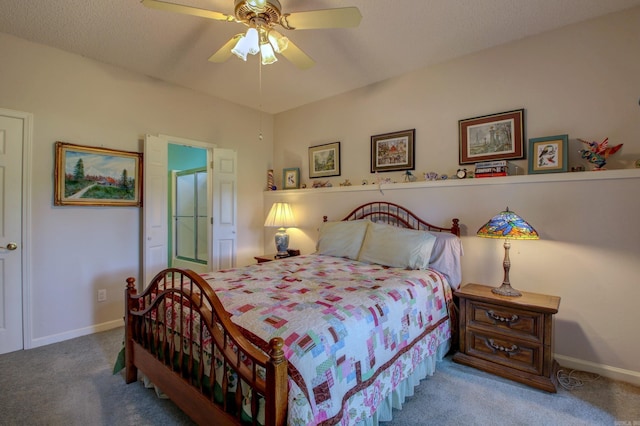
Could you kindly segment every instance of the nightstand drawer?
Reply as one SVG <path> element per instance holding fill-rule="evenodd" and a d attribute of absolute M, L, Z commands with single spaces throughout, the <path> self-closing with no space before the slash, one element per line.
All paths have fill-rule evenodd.
<path fill-rule="evenodd" d="M 515 309 L 469 300 L 467 310 L 470 314 L 468 326 L 472 327 L 483 328 L 490 331 L 501 331 L 509 334 L 515 337 L 527 339 L 532 339 L 538 342 L 542 340 L 544 327 L 544 315 L 541 313 L 531 312 L 520 309 Z"/>
<path fill-rule="evenodd" d="M 482 333 L 481 331 L 473 329 L 467 329 L 466 338 L 467 347 L 465 349 L 466 354 L 498 364 L 526 372 L 539 375 L 543 373 L 543 346 L 535 344 L 529 341 L 516 339 L 504 335 L 498 334 Z"/>

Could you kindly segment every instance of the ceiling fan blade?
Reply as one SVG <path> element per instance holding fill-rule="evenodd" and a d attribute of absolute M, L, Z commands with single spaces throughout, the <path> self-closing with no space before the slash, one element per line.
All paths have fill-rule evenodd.
<path fill-rule="evenodd" d="M 229 59 L 232 53 L 232 49 L 234 48 L 238 41 L 243 35 L 242 33 L 235 35 L 207 60 L 216 63 L 220 63 L 224 62 Z"/>
<path fill-rule="evenodd" d="M 357 7 L 346 7 L 344 8 L 339 8 L 300 12 L 296 12 L 288 14 L 284 14 L 281 18 L 280 23 L 284 28 L 291 29 L 311 29 L 334 28 L 340 28 L 355 27 L 359 25 L 362 17 Z"/>
<path fill-rule="evenodd" d="M 315 65 L 315 61 L 311 58 L 293 43 L 289 40 L 287 48 L 279 53 L 291 62 L 298 68 L 302 70 L 311 68 Z"/>
<path fill-rule="evenodd" d="M 156 9 L 189 15 L 197 16 L 220 21 L 236 22 L 236 18 L 234 16 L 228 15 L 218 12 L 183 5 L 155 0 L 141 0 L 141 2 L 145 7 Z"/>

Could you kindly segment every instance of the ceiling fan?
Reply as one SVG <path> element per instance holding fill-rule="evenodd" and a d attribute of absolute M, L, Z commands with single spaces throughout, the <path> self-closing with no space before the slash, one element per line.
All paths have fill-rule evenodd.
<path fill-rule="evenodd" d="M 240 33 L 235 35 L 208 59 L 209 61 L 219 63 L 226 61 L 233 54 L 246 61 L 247 55 L 260 53 L 263 66 L 277 61 L 276 53 L 280 54 L 301 69 L 311 68 L 315 63 L 311 58 L 286 37 L 273 28 L 278 25 L 287 30 L 357 27 L 362 17 L 357 7 L 336 8 L 288 13 L 281 13 L 282 8 L 278 0 L 235 0 L 235 16 L 199 8 L 156 0 L 141 0 L 142 4 L 146 7 L 201 17 L 221 21 L 239 23 L 243 24 L 249 28 L 246 33 Z"/>

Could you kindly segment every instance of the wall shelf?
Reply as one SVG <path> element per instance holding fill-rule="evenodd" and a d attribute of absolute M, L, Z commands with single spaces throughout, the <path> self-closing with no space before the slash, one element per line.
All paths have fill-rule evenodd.
<path fill-rule="evenodd" d="M 433 181 L 425 181 L 376 185 L 376 184 L 297 189 L 269 191 L 265 193 L 282 194 L 300 194 L 334 192 L 381 191 L 422 188 L 488 185 L 517 184 L 523 184 L 549 182 L 560 182 L 598 180 L 640 178 L 640 169 L 620 169 L 614 170 L 576 172 L 510 176 L 486 178 L 452 179 Z"/>

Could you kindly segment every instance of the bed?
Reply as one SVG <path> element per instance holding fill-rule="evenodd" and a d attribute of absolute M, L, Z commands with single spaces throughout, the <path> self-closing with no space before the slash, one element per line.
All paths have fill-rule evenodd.
<path fill-rule="evenodd" d="M 386 202 L 372 202 L 358 207 L 340 221 L 331 222 L 325 217 L 320 227 L 316 253 L 204 274 L 172 268 L 160 272 L 139 295 L 134 278 L 127 278 L 125 320 L 125 376 L 127 384 L 142 378 L 161 390 L 198 424 L 234 425 L 337 424 L 370 425 L 390 418 L 392 409 L 400 407 L 404 397 L 412 394 L 414 385 L 435 370 L 435 363 L 448 352 L 456 324 L 451 292 L 460 284 L 460 230 L 457 218 L 449 228 L 429 224 L 401 206 Z"/>

